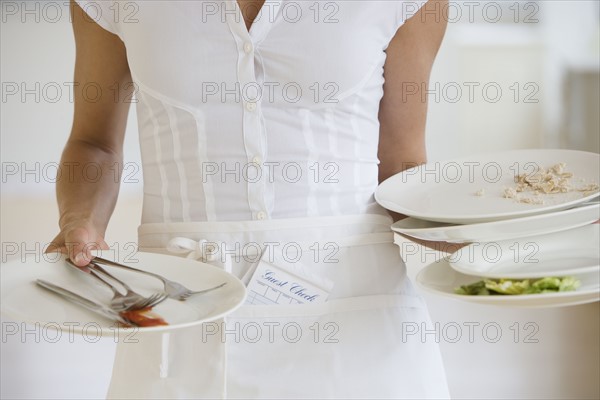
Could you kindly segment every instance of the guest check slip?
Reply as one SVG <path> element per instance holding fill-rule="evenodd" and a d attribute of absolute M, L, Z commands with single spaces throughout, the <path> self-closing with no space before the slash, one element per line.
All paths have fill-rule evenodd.
<path fill-rule="evenodd" d="M 333 283 L 309 276 L 301 271 L 302 269 L 298 264 L 291 267 L 281 267 L 265 261 L 261 260 L 258 264 L 247 286 L 247 294 L 246 304 L 261 304 L 265 305 L 280 304 L 287 304 L 322 303 L 326 301 Z"/>

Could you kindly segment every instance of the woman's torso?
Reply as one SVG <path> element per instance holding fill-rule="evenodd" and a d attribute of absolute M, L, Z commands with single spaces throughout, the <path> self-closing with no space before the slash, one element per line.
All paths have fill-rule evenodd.
<path fill-rule="evenodd" d="M 385 50 L 398 27 L 411 11 L 410 4 L 398 1 L 356 1 L 326 2 L 266 1 L 248 31 L 236 1 L 170 1 L 128 2 L 100 10 L 107 19 L 98 21 L 122 38 L 126 46 L 129 64 L 134 79 L 144 176 L 144 223 L 264 219 L 370 213 L 386 213 L 374 202 L 373 194 L 378 182 L 378 106 L 383 93 L 383 68 L 386 57 Z"/>

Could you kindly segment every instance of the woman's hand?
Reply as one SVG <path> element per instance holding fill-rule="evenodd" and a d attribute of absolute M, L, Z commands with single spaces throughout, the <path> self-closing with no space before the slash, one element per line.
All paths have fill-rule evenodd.
<path fill-rule="evenodd" d="M 423 240 L 415 238 L 402 234 L 401 234 L 404 238 L 424 247 L 437 251 L 448 253 L 453 253 L 470 244 L 471 243 L 453 243 L 442 241 L 431 241 Z M 401 214 L 388 210 L 388 212 L 392 217 L 394 222 L 395 222 L 408 217 L 405 215 Z"/>
<path fill-rule="evenodd" d="M 59 234 L 55 237 L 47 248 L 45 252 L 60 252 L 67 255 L 77 266 L 84 266 L 88 264 L 93 257 L 91 253 L 94 250 L 108 250 L 109 247 L 105 241 L 102 233 L 90 221 L 82 220 L 76 220 L 66 224 L 61 230 Z"/>

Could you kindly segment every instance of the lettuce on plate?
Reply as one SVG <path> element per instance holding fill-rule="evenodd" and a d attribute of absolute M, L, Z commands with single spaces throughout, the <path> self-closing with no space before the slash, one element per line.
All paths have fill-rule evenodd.
<path fill-rule="evenodd" d="M 455 293 L 463 295 L 515 295 L 528 294 L 551 293 L 570 291 L 576 290 L 581 285 L 580 281 L 572 277 L 543 277 L 545 278 L 531 280 L 531 279 L 518 280 L 512 279 L 484 279 L 468 285 L 463 285 L 455 289 Z"/>

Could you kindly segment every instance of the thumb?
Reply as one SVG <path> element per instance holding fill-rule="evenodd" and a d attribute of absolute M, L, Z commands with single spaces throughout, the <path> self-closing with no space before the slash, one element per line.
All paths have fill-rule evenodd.
<path fill-rule="evenodd" d="M 65 245 L 67 249 L 67 253 L 69 257 L 76 265 L 81 267 L 87 265 L 93 257 L 90 251 L 102 248 L 102 244 L 97 242 L 97 237 L 91 234 L 91 232 L 87 229 L 79 227 L 70 231 L 65 234 Z"/>

